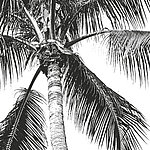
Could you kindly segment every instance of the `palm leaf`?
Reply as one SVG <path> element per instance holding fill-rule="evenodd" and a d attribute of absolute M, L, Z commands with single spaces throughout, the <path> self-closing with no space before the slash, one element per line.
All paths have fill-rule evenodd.
<path fill-rule="evenodd" d="M 103 82 L 99 80 L 97 76 L 88 69 L 83 63 L 76 54 L 68 56 L 68 62 L 69 66 L 64 79 L 65 85 L 64 90 L 67 95 L 67 99 L 66 102 L 68 106 L 68 114 L 71 118 L 74 114 L 75 123 L 80 130 L 85 131 L 90 140 L 96 142 L 102 147 L 104 141 L 106 141 L 106 145 L 108 150 L 137 150 L 141 148 L 137 136 L 138 136 L 144 140 L 145 134 L 144 129 L 147 129 L 147 124 L 146 126 L 145 120 L 142 114 L 131 104 L 118 94 L 111 89 L 106 86 Z"/>
<path fill-rule="evenodd" d="M 95 32 L 100 30 L 98 29 L 103 29 L 106 21 L 104 14 L 106 15 L 111 24 L 113 28 L 120 28 L 127 27 L 127 26 L 136 28 L 145 26 L 145 22 L 146 18 L 144 7 L 146 3 L 146 5 L 149 10 L 150 6 L 150 2 L 148 0 L 144 0 L 145 4 L 144 4 L 142 0 L 135 0 L 133 1 L 129 0 L 123 1 L 125 0 L 104 0 L 85 0 L 76 1 L 74 0 L 63 0 L 63 2 L 61 1 L 57 1 L 57 3 L 60 7 L 58 11 L 59 11 L 59 18 L 63 24 L 61 24 L 62 32 L 69 30 L 68 31 L 68 32 L 71 38 L 75 38 L 80 35 L 78 34 L 85 33 L 90 33 Z"/>
<path fill-rule="evenodd" d="M 24 71 L 25 64 L 30 53 L 32 53 L 37 50 L 36 49 L 26 41 L 22 41 L 21 39 L 6 35 L 1 35 L 0 38 L 0 65 L 2 76 L 2 78 L 0 80 L 4 80 L 3 81 L 4 86 L 6 84 L 8 79 L 12 82 L 14 76 L 17 76 L 17 79 L 21 73 L 22 74 L 23 69 Z"/>
<path fill-rule="evenodd" d="M 108 56 L 111 63 L 112 63 L 115 67 L 118 63 L 120 67 L 120 70 L 124 70 L 124 71 L 128 77 L 129 75 L 135 82 L 137 77 L 138 79 L 139 77 L 141 85 L 143 83 L 148 83 L 149 72 L 150 66 L 150 32 L 146 31 L 131 31 L 126 30 L 122 31 L 111 31 L 110 34 L 106 34 L 105 39 L 105 41 L 107 41 L 109 45 L 109 47 Z"/>
<path fill-rule="evenodd" d="M 26 89 L 19 89 L 20 95 L 17 99 L 17 101 L 13 108 L 9 113 L 5 119 L 1 122 L 0 127 L 0 149 L 3 150 L 5 149 L 10 150 L 16 150 L 27 149 L 38 150 L 36 149 L 42 150 L 46 149 L 46 137 L 44 132 L 45 120 L 42 108 L 40 107 L 39 103 L 43 103 L 45 100 L 39 93 L 35 91 L 31 91 L 29 95 L 28 96 L 28 100 L 25 106 L 21 116 L 19 120 L 17 120 L 18 124 L 15 134 L 13 136 L 12 131 L 13 131 L 15 126 L 14 126 L 18 113 L 26 95 L 27 91 Z"/>
<path fill-rule="evenodd" d="M 28 12 L 25 7 L 26 6 L 27 8 L 28 4 L 26 3 L 24 4 L 25 1 L 19 0 L 16 1 L 12 0 L 4 0 L 1 2 L 0 11 L 0 33 L 3 34 L 15 37 L 19 37 L 18 36 L 25 40 L 29 40 L 27 41 L 30 42 L 34 39 L 34 41 L 38 41 L 38 37 L 36 37 L 36 30 L 34 27 L 33 23 L 29 17 L 30 16 L 26 13 Z"/>

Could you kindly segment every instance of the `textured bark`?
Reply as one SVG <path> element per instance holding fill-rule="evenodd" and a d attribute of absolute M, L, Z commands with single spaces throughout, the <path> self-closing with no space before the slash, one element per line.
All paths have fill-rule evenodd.
<path fill-rule="evenodd" d="M 65 150 L 69 149 L 67 148 L 65 132 L 63 117 L 63 100 L 62 89 L 61 78 L 61 74 L 60 67 L 55 63 L 48 66 L 48 101 L 49 113 L 50 131 L 50 139 L 53 150 Z"/>

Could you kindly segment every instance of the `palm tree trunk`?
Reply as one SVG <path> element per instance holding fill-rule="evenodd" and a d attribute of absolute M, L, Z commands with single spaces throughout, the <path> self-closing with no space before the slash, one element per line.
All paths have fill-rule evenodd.
<path fill-rule="evenodd" d="M 66 140 L 64 123 L 63 118 L 63 96 L 62 91 L 61 76 L 61 72 L 60 68 L 57 63 L 53 63 L 48 66 L 48 101 L 49 113 L 50 131 L 50 139 L 53 150 L 65 150 L 69 149 L 67 147 Z"/>

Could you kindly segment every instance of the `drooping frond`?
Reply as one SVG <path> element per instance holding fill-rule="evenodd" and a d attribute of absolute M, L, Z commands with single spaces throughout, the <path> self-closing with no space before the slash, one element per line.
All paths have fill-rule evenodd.
<path fill-rule="evenodd" d="M 38 24 L 34 25 L 35 20 L 32 18 L 28 11 L 25 7 L 29 8 L 29 4 L 27 4 L 27 1 L 21 0 L 16 0 L 18 1 L 12 0 L 4 0 L 0 2 L 0 67 L 1 71 L 0 75 L 0 84 L 6 85 L 8 79 L 11 83 L 13 78 L 13 77 L 17 76 L 17 79 L 22 72 L 29 57 L 36 49 L 35 47 L 31 45 L 31 43 L 39 41 L 39 37 L 37 33 L 38 30 L 36 29 L 37 25 Z M 2 79 L 4 83 L 1 83 Z"/>
<path fill-rule="evenodd" d="M 111 31 L 110 34 L 106 34 L 106 36 L 105 38 L 109 45 L 108 57 L 115 67 L 118 63 L 122 71 L 123 69 L 127 76 L 130 76 L 135 82 L 136 78 L 139 78 L 140 79 L 140 83 L 147 83 L 148 81 L 149 74 L 150 70 L 150 32 L 146 31 L 129 31 L 127 30 L 123 31 Z"/>
<path fill-rule="evenodd" d="M 140 144 L 137 137 L 139 136 L 141 138 L 145 137 L 145 133 L 144 131 L 147 127 L 145 120 L 142 114 L 131 104 L 118 94 L 108 87 L 93 73 L 85 66 L 78 56 L 76 54 L 68 56 L 68 69 L 66 72 L 64 81 L 65 85 L 64 90 L 67 95 L 67 99 L 66 102 L 68 106 L 68 113 L 71 118 L 74 114 L 75 123 L 79 128 L 80 130 L 85 131 L 87 135 L 92 141 L 97 142 L 101 147 L 106 140 L 106 145 L 108 150 L 136 150 L 141 149 Z"/>
<path fill-rule="evenodd" d="M 46 100 L 39 93 L 35 91 L 31 91 L 29 95 L 28 96 L 28 100 L 24 107 L 23 111 L 18 121 L 16 119 L 22 104 L 26 95 L 27 90 L 25 89 L 19 89 L 20 95 L 17 99 L 17 101 L 13 108 L 9 113 L 5 119 L 0 123 L 0 149 L 3 150 L 21 150 L 23 149 L 42 150 L 46 149 L 46 137 L 44 132 L 45 120 L 44 116 L 43 111 L 39 104 L 44 102 Z M 18 125 L 16 128 L 15 124 L 16 120 L 18 123 Z M 14 129 L 15 133 L 13 134 L 12 135 Z"/>
<path fill-rule="evenodd" d="M 129 27 L 133 26 L 134 28 L 141 27 L 145 26 L 146 17 L 144 7 L 146 5 L 149 10 L 150 6 L 150 2 L 148 0 L 144 0 L 145 4 L 144 4 L 142 0 L 132 0 L 134 1 L 128 0 L 124 1 L 124 0 L 94 0 L 78 0 L 80 1 L 74 0 L 65 0 L 61 1 L 57 1 L 58 7 L 57 15 L 61 23 L 60 25 L 62 29 L 62 33 L 66 32 L 67 29 L 71 38 L 76 38 L 76 36 L 79 36 L 79 33 L 84 32 L 89 33 L 98 31 L 104 27 L 105 27 L 105 22 L 107 21 L 104 16 L 105 14 L 107 17 L 110 21 L 113 28 L 121 28 L 129 26 Z"/>
<path fill-rule="evenodd" d="M 20 74 L 21 74 L 24 69 L 26 61 L 30 53 L 33 53 L 36 49 L 27 42 L 21 40 L 21 39 L 6 35 L 1 35 L 0 38 L 0 64 L 1 76 L 0 81 L 3 81 L 3 84 L 4 86 L 9 78 L 10 82 L 12 81 L 13 77 L 17 76 L 17 79 Z"/>

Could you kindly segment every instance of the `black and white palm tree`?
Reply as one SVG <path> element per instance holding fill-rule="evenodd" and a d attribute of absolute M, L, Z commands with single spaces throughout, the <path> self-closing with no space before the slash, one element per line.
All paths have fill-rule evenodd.
<path fill-rule="evenodd" d="M 49 117 L 50 139 L 48 139 L 54 150 L 68 150 L 67 145 L 63 117 L 63 100 L 65 99 L 68 106 L 68 113 L 70 117 L 74 117 L 75 123 L 81 130 L 85 130 L 88 137 L 99 145 L 103 145 L 104 141 L 108 150 L 136 150 L 141 148 L 137 137 L 144 139 L 145 135 L 145 129 L 148 129 L 147 125 L 143 116 L 137 109 L 124 98 L 105 85 L 94 73 L 87 68 L 81 58 L 74 51 L 74 45 L 83 40 L 91 37 L 102 36 L 109 45 L 108 55 L 112 63 L 115 65 L 119 64 L 120 68 L 135 81 L 139 79 L 141 83 L 147 83 L 148 81 L 150 62 L 149 44 L 150 40 L 150 32 L 146 31 L 130 30 L 124 30 L 122 29 L 144 27 L 146 18 L 145 11 L 150 9 L 150 2 L 147 0 L 104 0 L 48 0 L 0 0 L 0 48 L 1 86 L 6 85 L 8 81 L 12 82 L 15 77 L 19 78 L 28 64 L 32 64 L 37 59 L 39 66 L 28 88 L 26 89 L 20 89 L 20 94 L 13 109 L 9 113 L 5 119 L 0 123 L 0 150 L 26 150 L 30 149 L 41 150 L 47 149 L 47 139 L 44 131 L 45 121 L 44 113 L 39 104 L 45 100 L 42 95 L 32 89 L 34 82 L 41 71 L 45 74 L 48 82 L 48 103 Z M 106 29 L 104 25 L 104 15 L 110 20 L 113 30 Z M 35 67 L 31 65 L 31 68 Z"/>

